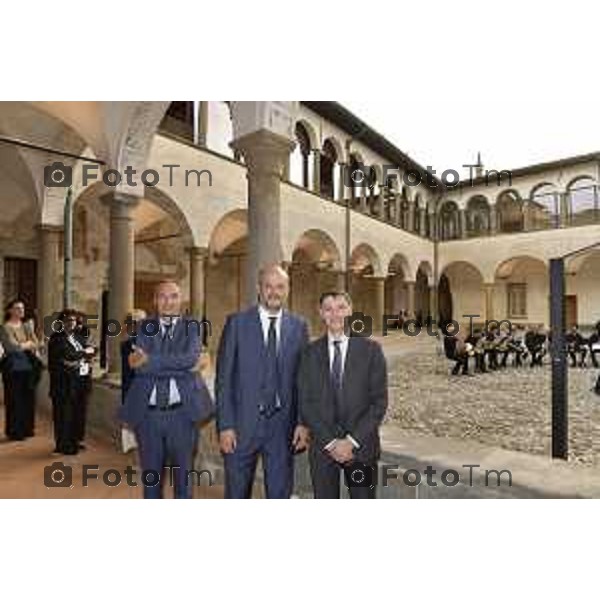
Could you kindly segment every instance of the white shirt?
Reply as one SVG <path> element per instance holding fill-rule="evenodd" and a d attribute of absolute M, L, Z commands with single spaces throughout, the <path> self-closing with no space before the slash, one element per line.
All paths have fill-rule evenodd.
<path fill-rule="evenodd" d="M 264 342 L 266 347 L 268 340 L 268 335 L 270 324 L 270 318 L 274 317 L 277 319 L 275 324 L 277 344 L 277 347 L 279 347 L 281 328 L 281 323 L 282 309 L 280 308 L 277 313 L 272 314 L 265 308 L 260 304 L 258 306 L 258 311 L 261 323 L 263 334 Z"/>
<path fill-rule="evenodd" d="M 329 361 L 330 371 L 333 367 L 333 365 L 335 350 L 335 346 L 334 342 L 338 341 L 340 342 L 341 362 L 341 374 L 343 378 L 343 376 L 347 352 L 348 348 L 349 338 L 343 333 L 337 337 L 333 337 L 331 333 L 328 332 L 328 341 Z"/>
<path fill-rule="evenodd" d="M 335 349 L 334 342 L 338 341 L 340 342 L 341 362 L 341 375 L 343 377 L 349 342 L 349 337 L 343 333 L 339 336 L 335 337 L 329 332 L 327 333 L 328 341 L 329 364 L 331 372 L 333 364 Z M 346 437 L 352 444 L 357 449 L 361 446 L 349 433 Z M 324 450 L 327 451 L 335 444 L 336 440 L 334 439 L 325 445 Z"/>
<path fill-rule="evenodd" d="M 170 322 L 171 326 L 169 333 L 169 338 L 172 339 L 175 327 L 179 319 L 178 317 L 174 317 L 170 318 L 160 318 L 160 334 L 162 339 L 166 334 L 166 329 Z M 169 400 L 168 404 L 169 406 L 180 403 L 181 399 L 176 382 L 174 378 L 170 378 L 169 387 Z M 153 406 L 157 405 L 156 392 L 156 386 L 154 386 L 148 403 Z M 169 343 L 168 341 L 164 343 Z"/>

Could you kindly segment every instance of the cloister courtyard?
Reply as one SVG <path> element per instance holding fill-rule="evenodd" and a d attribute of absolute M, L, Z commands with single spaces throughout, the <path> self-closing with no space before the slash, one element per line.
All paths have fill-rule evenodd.
<path fill-rule="evenodd" d="M 398 425 L 408 434 L 477 441 L 485 445 L 547 456 L 551 454 L 551 375 L 548 355 L 542 368 L 530 368 L 529 363 L 517 369 L 511 364 L 505 369 L 469 377 L 450 375 L 450 363 L 445 356 L 440 341 L 426 335 L 410 338 L 400 333 L 395 333 L 382 340 L 388 358 L 390 402 L 386 422 Z M 597 464 L 600 457 L 600 398 L 592 390 L 599 371 L 590 367 L 569 369 L 569 461 L 588 464 Z"/>

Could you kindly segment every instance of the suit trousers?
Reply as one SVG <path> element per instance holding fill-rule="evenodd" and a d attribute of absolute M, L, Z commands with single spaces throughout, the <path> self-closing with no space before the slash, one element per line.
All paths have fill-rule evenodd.
<path fill-rule="evenodd" d="M 14 440 L 20 440 L 34 435 L 35 423 L 35 387 L 32 381 L 32 373 L 28 371 L 10 371 L 3 374 L 5 414 L 5 433 L 8 438 Z"/>
<path fill-rule="evenodd" d="M 143 419 L 135 429 L 138 446 L 140 464 L 143 471 L 142 477 L 138 479 L 144 488 L 144 499 L 157 499 L 162 498 L 163 494 L 164 475 L 163 471 L 168 461 L 172 468 L 169 485 L 172 479 L 175 498 L 183 499 L 192 498 L 193 492 L 192 485 L 193 479 L 188 476 L 188 472 L 192 470 L 193 457 L 198 439 L 198 430 L 196 424 L 183 414 L 180 408 L 170 410 L 148 409 Z"/>
<path fill-rule="evenodd" d="M 270 418 L 261 415 L 258 420 L 256 429 L 253 436 L 249 439 L 239 439 L 237 447 L 233 453 L 224 455 L 225 473 L 226 480 L 225 491 L 225 497 L 232 499 L 242 499 L 251 498 L 253 485 L 258 458 L 262 458 L 266 498 L 273 499 L 289 499 L 292 493 L 293 483 L 293 456 L 289 431 L 289 424 L 281 419 L 283 415 L 277 413 Z"/>
<path fill-rule="evenodd" d="M 366 469 L 373 469 L 377 467 L 377 462 L 364 463 L 351 463 L 346 466 L 342 466 L 334 460 L 322 449 L 311 446 L 309 453 L 310 472 L 315 499 L 340 499 L 340 480 L 342 472 L 351 499 L 375 499 L 376 493 L 375 485 L 356 485 L 352 480 L 360 481 L 361 477 L 352 477 L 358 468 L 361 472 Z M 368 476 L 362 483 L 369 483 Z"/>

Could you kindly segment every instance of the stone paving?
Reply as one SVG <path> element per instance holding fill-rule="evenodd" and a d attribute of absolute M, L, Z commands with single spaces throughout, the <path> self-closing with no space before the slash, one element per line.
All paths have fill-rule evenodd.
<path fill-rule="evenodd" d="M 549 456 L 551 449 L 551 387 L 549 361 L 547 357 L 544 367 L 531 369 L 528 365 L 519 369 L 510 366 L 503 370 L 469 377 L 449 375 L 450 364 L 443 354 L 440 342 L 430 337 L 409 338 L 399 333 L 382 340 L 389 364 L 390 404 L 386 421 L 400 426 L 411 435 L 433 435 L 443 438 L 475 440 L 487 445 Z M 596 396 L 591 390 L 598 372 L 593 368 L 569 369 L 569 440 L 570 461 L 592 464 L 600 463 L 600 396 Z"/>

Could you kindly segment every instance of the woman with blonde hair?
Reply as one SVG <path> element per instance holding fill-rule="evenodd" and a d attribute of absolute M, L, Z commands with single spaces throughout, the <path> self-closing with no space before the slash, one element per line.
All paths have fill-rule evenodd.
<path fill-rule="evenodd" d="M 19 441 L 34 435 L 35 427 L 35 408 L 36 390 L 41 374 L 42 365 L 39 355 L 41 345 L 29 320 L 25 322 L 25 305 L 23 301 L 15 299 L 6 306 L 4 323 L 0 328 L 0 343 L 3 347 L 2 370 L 4 389 L 5 419 L 5 434 L 9 440 Z"/>

